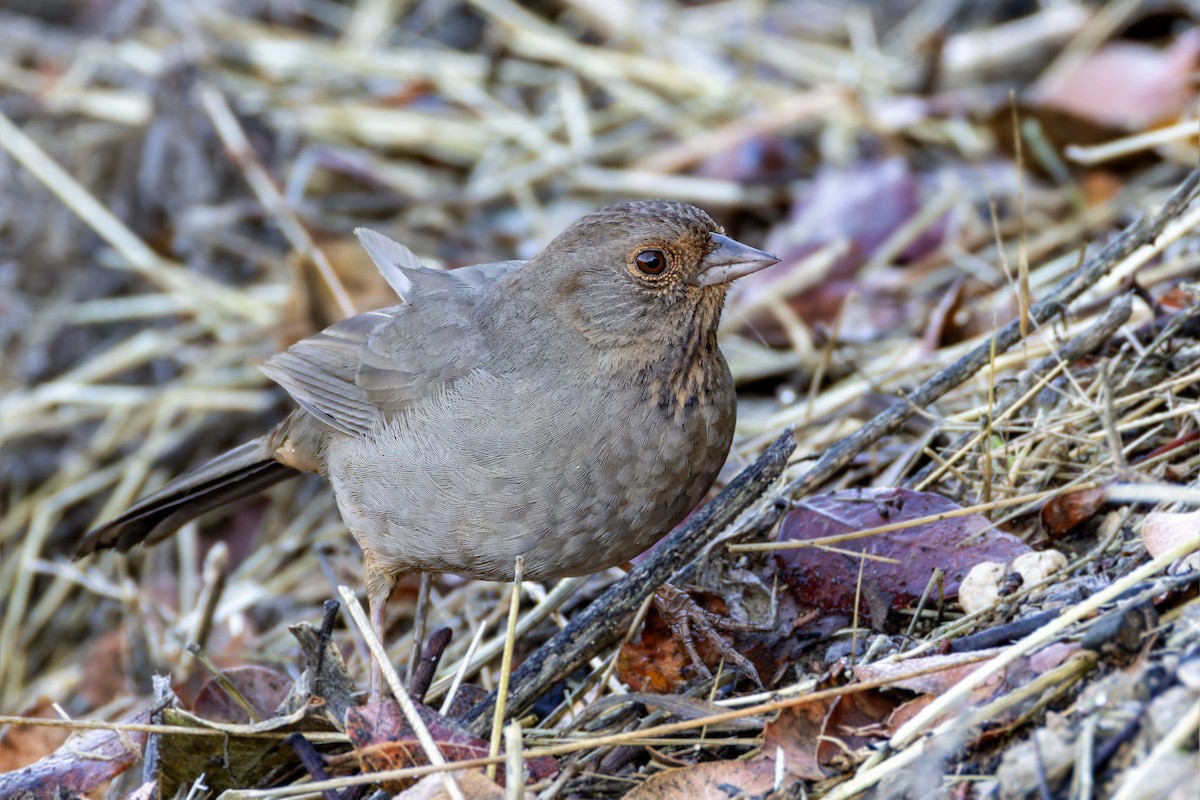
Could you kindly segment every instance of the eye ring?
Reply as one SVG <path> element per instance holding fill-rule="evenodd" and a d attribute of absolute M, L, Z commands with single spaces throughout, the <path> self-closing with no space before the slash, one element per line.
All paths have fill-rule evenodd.
<path fill-rule="evenodd" d="M 670 264 L 666 253 L 655 247 L 639 251 L 632 260 L 637 269 L 646 276 L 658 276 L 665 272 Z"/>

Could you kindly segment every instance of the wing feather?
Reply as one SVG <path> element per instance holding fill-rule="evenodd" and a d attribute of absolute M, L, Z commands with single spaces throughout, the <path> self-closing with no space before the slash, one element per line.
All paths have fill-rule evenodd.
<path fill-rule="evenodd" d="M 381 419 L 398 413 L 476 369 L 490 344 L 483 340 L 473 313 L 478 291 L 524 262 L 513 261 L 479 265 L 448 272 L 425 269 L 408 249 L 378 233 L 360 228 L 354 232 L 389 284 L 404 299 L 404 304 L 354 316 L 303 340 L 265 362 L 261 371 L 285 389 L 301 407 L 330 428 L 351 435 L 367 435 Z"/>

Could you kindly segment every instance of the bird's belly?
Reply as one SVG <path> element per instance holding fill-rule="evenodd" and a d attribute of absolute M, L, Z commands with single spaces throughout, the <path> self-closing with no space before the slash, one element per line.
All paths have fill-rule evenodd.
<path fill-rule="evenodd" d="M 654 406 L 607 395 L 604 402 L 579 402 L 580 391 L 545 391 L 529 385 L 501 394 L 484 382 L 473 394 L 466 385 L 389 422 L 368 439 L 347 437 L 331 440 L 325 460 L 344 520 L 376 564 L 388 572 L 433 571 L 497 580 L 511 580 L 516 556 L 524 556 L 526 578 L 541 579 L 593 573 L 621 563 L 642 552 L 678 523 L 702 498 L 724 462 L 732 435 L 732 410 L 700 401 L 683 416 L 665 414 Z"/>

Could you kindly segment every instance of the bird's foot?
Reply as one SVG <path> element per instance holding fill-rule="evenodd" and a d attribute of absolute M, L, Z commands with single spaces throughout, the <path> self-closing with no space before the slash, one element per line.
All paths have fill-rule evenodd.
<path fill-rule="evenodd" d="M 734 671 L 751 680 L 761 689 L 762 684 L 756 668 L 747 658 L 737 651 L 720 635 L 720 631 L 732 632 L 757 630 L 757 626 L 736 621 L 722 615 L 702 609 L 688 593 L 670 584 L 663 584 L 654 596 L 654 607 L 668 624 L 674 638 L 687 655 L 696 671 L 705 678 L 710 678 L 712 673 L 699 654 L 696 647 L 697 638 L 705 640 Z"/>

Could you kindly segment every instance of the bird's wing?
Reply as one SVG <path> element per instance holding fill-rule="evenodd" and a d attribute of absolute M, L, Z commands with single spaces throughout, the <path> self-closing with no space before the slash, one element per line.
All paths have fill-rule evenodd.
<path fill-rule="evenodd" d="M 380 412 L 370 401 L 363 389 L 355 384 L 360 350 L 374 328 L 387 324 L 395 313 L 403 314 L 408 306 L 399 306 L 351 317 L 295 344 L 287 350 L 274 356 L 261 366 L 263 373 L 284 388 L 299 405 L 327 426 L 348 434 L 364 434 L 372 428 Z"/>
<path fill-rule="evenodd" d="M 444 273 L 422 274 L 416 287 L 416 297 L 411 313 L 400 314 L 372 331 L 361 351 L 356 383 L 372 404 L 386 415 L 398 413 L 417 401 L 438 391 L 483 365 L 491 345 L 480 332 L 476 304 L 480 289 L 524 262 L 512 261 L 479 265 Z"/>
<path fill-rule="evenodd" d="M 301 341 L 265 362 L 261 370 L 286 390 L 299 405 L 324 424 L 343 433 L 365 435 L 379 421 L 466 374 L 477 364 L 480 352 L 473 314 L 476 290 L 524 262 L 505 262 L 479 265 L 450 272 L 422 268 L 408 249 L 371 231 L 356 232 L 392 288 L 402 295 L 405 304 L 353 316 Z"/>

